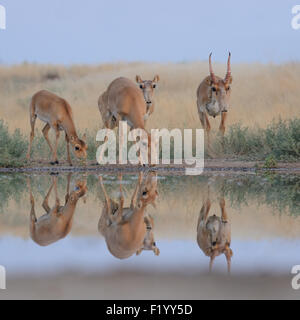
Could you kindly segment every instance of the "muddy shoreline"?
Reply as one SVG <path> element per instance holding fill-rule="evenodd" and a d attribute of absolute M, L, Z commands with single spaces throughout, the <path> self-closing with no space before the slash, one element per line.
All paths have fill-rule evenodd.
<path fill-rule="evenodd" d="M 188 166 L 182 165 L 159 165 L 152 167 L 146 166 L 146 167 L 131 165 L 99 165 L 92 161 L 85 166 L 77 164 L 71 167 L 64 162 L 56 166 L 50 166 L 48 162 L 44 160 L 40 160 L 34 162 L 27 166 L 10 168 L 0 168 L 0 173 L 26 173 L 31 174 L 76 172 L 81 173 L 136 173 L 142 171 L 154 171 L 164 175 L 185 175 Z M 254 173 L 273 172 L 285 174 L 300 174 L 300 162 L 279 162 L 276 168 L 267 168 L 263 167 L 264 163 L 255 161 L 241 161 L 217 159 L 218 160 L 205 160 L 204 173 L 212 173 L 216 172 L 229 173 Z"/>

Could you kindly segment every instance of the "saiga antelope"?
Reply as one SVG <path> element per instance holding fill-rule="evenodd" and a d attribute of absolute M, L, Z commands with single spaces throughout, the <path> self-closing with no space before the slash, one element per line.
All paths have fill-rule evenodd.
<path fill-rule="evenodd" d="M 146 132 L 148 141 L 148 159 L 150 159 L 151 151 L 151 139 L 150 135 L 145 128 L 145 121 L 147 118 L 147 108 L 144 96 L 141 90 L 136 86 L 134 82 L 127 78 L 121 77 L 113 81 L 105 92 L 99 97 L 98 104 L 99 110 L 104 124 L 104 128 L 112 130 L 119 126 L 119 121 L 126 121 L 131 130 L 134 129 L 141 129 Z M 108 141 L 106 137 L 104 142 Z M 104 155 L 104 151 L 100 158 Z"/>
<path fill-rule="evenodd" d="M 231 260 L 233 253 L 230 247 L 231 243 L 231 227 L 225 206 L 225 201 L 222 197 L 219 204 L 221 209 L 221 218 L 215 215 L 208 217 L 211 207 L 211 203 L 209 195 L 201 209 L 198 221 L 197 228 L 197 241 L 199 246 L 206 256 L 210 257 L 210 263 L 209 267 L 210 273 L 212 270 L 213 262 L 218 255 L 224 254 L 227 260 L 228 273 L 230 273 L 231 267 Z"/>
<path fill-rule="evenodd" d="M 30 160 L 30 157 L 35 128 L 36 119 L 38 118 L 46 124 L 42 131 L 53 155 L 52 165 L 59 164 L 57 156 L 58 139 L 60 135 L 60 131 L 64 131 L 67 145 L 67 150 L 68 162 L 72 167 L 72 163 L 70 153 L 70 148 L 69 143 L 73 146 L 76 157 L 86 159 L 87 155 L 87 147 L 86 142 L 78 138 L 73 118 L 72 110 L 67 101 L 50 92 L 44 90 L 36 93 L 32 98 L 30 106 L 30 118 L 31 130 L 29 147 L 28 148 L 27 159 Z M 56 132 L 56 140 L 54 148 L 52 146 L 49 139 L 48 134 L 51 127 Z"/>
<path fill-rule="evenodd" d="M 142 80 L 142 79 L 138 74 L 136 77 L 136 81 L 138 84 L 143 93 L 144 97 L 147 107 L 147 111 L 144 120 L 146 121 L 154 111 L 155 105 L 153 98 L 154 95 L 154 91 L 157 87 L 158 82 L 160 81 L 160 76 L 156 75 L 153 80 Z"/>
<path fill-rule="evenodd" d="M 67 192 L 65 198 L 65 205 L 61 207 L 57 189 L 57 177 L 53 177 L 52 184 L 43 202 L 43 207 L 46 212 L 46 214 L 37 219 L 35 211 L 35 203 L 31 188 L 30 180 L 28 178 L 28 185 L 30 196 L 31 209 L 30 218 L 30 233 L 32 240 L 41 246 L 47 246 L 56 242 L 66 237 L 69 233 L 72 226 L 73 218 L 78 200 L 86 194 L 87 190 L 86 182 L 77 181 L 75 189 L 70 194 L 70 186 L 71 174 L 68 175 Z M 48 203 L 53 187 L 56 199 L 54 207 L 50 208 Z"/>
<path fill-rule="evenodd" d="M 210 75 L 204 79 L 198 88 L 197 93 L 197 102 L 198 112 L 201 123 L 203 127 L 206 131 L 208 140 L 208 146 L 210 150 L 210 133 L 211 127 L 208 116 L 216 117 L 221 114 L 221 122 L 219 128 L 222 135 L 223 143 L 224 141 L 225 125 L 229 104 L 231 92 L 231 85 L 233 80 L 231 74 L 231 53 L 229 53 L 227 65 L 227 72 L 225 78 L 223 79 L 215 75 L 213 70 L 211 58 L 213 54 L 210 54 L 209 59 L 209 67 Z"/>
<path fill-rule="evenodd" d="M 124 200 L 121 181 L 123 176 L 119 175 L 120 187 L 120 197 L 119 202 L 113 201 L 108 195 L 104 186 L 102 176 L 99 177 L 100 184 L 105 198 L 105 202 L 99 222 L 98 227 L 99 232 L 104 236 L 108 249 L 112 255 L 119 259 L 125 259 L 131 257 L 135 252 L 138 256 L 143 250 L 153 250 L 156 255 L 159 255 L 159 250 L 156 246 L 153 235 L 153 225 L 150 218 L 145 213 L 146 207 L 151 203 L 155 208 L 155 201 L 158 194 L 156 186 L 155 177 L 146 178 L 144 183 L 142 183 L 143 176 L 141 172 L 139 175 L 138 182 L 131 200 L 130 207 L 124 209 Z"/>

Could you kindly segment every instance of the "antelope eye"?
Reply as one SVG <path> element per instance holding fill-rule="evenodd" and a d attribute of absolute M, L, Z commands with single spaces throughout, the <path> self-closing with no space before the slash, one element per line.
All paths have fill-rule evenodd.
<path fill-rule="evenodd" d="M 228 87 L 227 86 L 226 91 L 228 91 L 232 88 Z"/>
<path fill-rule="evenodd" d="M 156 242 L 153 242 L 153 246 L 156 246 Z"/>
<path fill-rule="evenodd" d="M 215 92 L 218 90 L 214 87 L 212 87 L 212 91 Z"/>
<path fill-rule="evenodd" d="M 143 89 L 143 85 L 140 85 L 140 89 Z"/>
<path fill-rule="evenodd" d="M 145 196 L 147 195 L 147 191 L 144 191 L 142 195 Z"/>
<path fill-rule="evenodd" d="M 75 148 L 76 151 L 79 151 L 80 149 L 77 145 Z"/>
<path fill-rule="evenodd" d="M 155 89 L 156 88 L 156 84 L 153 84 L 153 89 Z"/>

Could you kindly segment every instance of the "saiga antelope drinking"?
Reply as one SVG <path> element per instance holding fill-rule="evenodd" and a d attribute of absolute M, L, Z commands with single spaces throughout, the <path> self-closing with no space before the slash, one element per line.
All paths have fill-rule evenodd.
<path fill-rule="evenodd" d="M 78 138 L 73 118 L 72 110 L 67 101 L 52 93 L 44 90 L 35 94 L 32 98 L 30 106 L 30 118 L 31 130 L 29 147 L 28 148 L 27 159 L 30 160 L 31 150 L 34 135 L 36 119 L 38 118 L 46 124 L 42 131 L 53 155 L 52 165 L 59 164 L 57 156 L 58 139 L 60 135 L 60 131 L 65 131 L 65 137 L 67 145 L 67 150 L 68 162 L 72 167 L 72 163 L 70 153 L 70 142 L 73 147 L 76 157 L 86 159 L 87 155 L 87 147 L 86 142 Z M 51 128 L 56 132 L 56 140 L 54 148 L 52 146 L 49 139 L 48 134 Z"/>
<path fill-rule="evenodd" d="M 203 127 L 206 131 L 208 140 L 208 146 L 210 150 L 210 133 L 211 127 L 208 116 L 216 117 L 221 114 L 221 122 L 219 127 L 220 133 L 221 131 L 223 142 L 224 140 L 225 126 L 229 104 L 231 92 L 231 85 L 233 80 L 231 74 L 231 53 L 229 53 L 227 65 L 227 72 L 225 78 L 223 79 L 215 75 L 213 70 L 211 58 L 213 54 L 210 54 L 209 59 L 209 67 L 210 75 L 204 79 L 198 88 L 197 93 L 197 102 L 198 112 L 201 123 Z"/>
<path fill-rule="evenodd" d="M 46 212 L 46 214 L 37 219 L 35 211 L 35 203 L 31 188 L 30 180 L 28 178 L 28 185 L 30 196 L 31 209 L 30 218 L 30 233 L 32 240 L 41 246 L 47 246 L 56 242 L 66 237 L 69 233 L 72 226 L 73 218 L 78 200 L 86 194 L 87 190 L 86 182 L 77 181 L 75 189 L 70 194 L 70 186 L 71 174 L 68 175 L 67 192 L 65 198 L 65 206 L 60 206 L 57 188 L 57 177 L 53 177 L 52 184 L 43 202 L 43 207 Z M 56 199 L 54 207 L 50 208 L 48 203 L 53 187 Z"/>
<path fill-rule="evenodd" d="M 109 198 L 103 183 L 102 177 L 99 177 L 100 184 L 105 198 L 105 202 L 99 222 L 98 227 L 99 232 L 104 236 L 108 249 L 112 255 L 119 259 L 125 259 L 131 257 L 135 252 L 138 256 L 143 250 L 153 250 L 156 255 L 159 255 L 159 251 L 154 240 L 153 231 L 153 224 L 151 219 L 145 212 L 147 205 L 152 204 L 155 208 L 155 201 L 158 194 L 157 189 L 157 181 L 155 176 L 151 175 L 146 178 L 144 183 L 142 183 L 143 176 L 140 172 L 137 185 L 131 200 L 130 208 L 124 208 L 124 200 L 121 181 L 123 176 L 119 175 L 120 187 L 120 198 L 118 203 Z"/>
<path fill-rule="evenodd" d="M 208 196 L 201 209 L 198 221 L 197 228 L 197 241 L 200 248 L 206 256 L 210 257 L 210 263 L 209 267 L 210 273 L 212 270 L 213 262 L 218 255 L 224 254 L 227 260 L 228 272 L 230 274 L 231 266 L 231 260 L 233 253 L 230 247 L 231 243 L 231 227 L 225 206 L 225 201 L 222 197 L 220 201 L 221 214 L 221 218 L 215 215 L 208 217 L 211 207 L 211 203 L 209 195 Z"/>

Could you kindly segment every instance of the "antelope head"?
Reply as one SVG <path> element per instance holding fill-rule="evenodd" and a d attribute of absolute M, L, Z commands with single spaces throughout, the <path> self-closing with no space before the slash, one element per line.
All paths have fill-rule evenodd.
<path fill-rule="evenodd" d="M 136 81 L 138 84 L 143 93 L 144 97 L 146 103 L 148 108 L 152 106 L 153 102 L 154 89 L 155 90 L 157 86 L 157 85 L 160 80 L 160 78 L 157 74 L 152 81 L 150 80 L 142 80 L 142 79 L 138 74 L 136 77 Z"/>
<path fill-rule="evenodd" d="M 70 139 L 71 143 L 74 148 L 74 152 L 76 157 L 79 159 L 86 159 L 87 157 L 87 151 L 88 147 L 86 143 L 86 135 L 85 133 L 82 139 L 80 139 L 77 137 L 72 136 Z"/>
<path fill-rule="evenodd" d="M 231 74 L 231 53 L 229 53 L 228 61 L 227 66 L 227 72 L 225 78 L 223 79 L 219 77 L 215 76 L 212 65 L 212 59 L 211 61 L 212 54 L 212 52 L 209 57 L 209 65 L 210 77 L 207 78 L 207 83 L 211 92 L 211 94 L 212 100 L 217 101 L 220 107 L 221 112 L 225 113 L 228 111 L 229 103 L 231 92 L 231 85 L 233 80 Z"/>
<path fill-rule="evenodd" d="M 73 192 L 71 193 L 70 197 L 71 201 L 74 200 L 72 201 L 79 200 L 77 199 L 84 197 L 88 189 L 87 188 L 87 182 L 85 181 L 77 181 L 76 185 Z"/>
<path fill-rule="evenodd" d="M 136 254 L 139 255 L 141 254 L 143 250 L 153 251 L 156 256 L 158 256 L 160 255 L 160 251 L 156 244 L 155 240 L 154 239 L 154 234 L 153 230 L 154 224 L 153 218 L 151 216 L 147 216 L 146 218 L 145 216 L 145 222 L 147 231 L 146 234 L 143 244 L 143 246 L 138 250 Z"/>
<path fill-rule="evenodd" d="M 156 199 L 159 194 L 157 188 L 157 174 L 154 172 L 150 172 L 145 179 L 140 189 L 140 195 L 139 200 L 140 198 L 140 204 L 145 207 L 150 204 L 156 209 L 156 202 L 155 204 Z"/>

